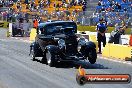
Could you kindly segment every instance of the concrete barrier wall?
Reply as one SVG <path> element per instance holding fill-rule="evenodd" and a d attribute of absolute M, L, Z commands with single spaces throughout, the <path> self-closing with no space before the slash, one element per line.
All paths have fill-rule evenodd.
<path fill-rule="evenodd" d="M 121 60 L 131 59 L 131 53 L 132 47 L 131 47 L 127 45 L 111 44 L 108 44 L 108 42 L 103 50 L 102 55 L 102 56 L 107 57 L 108 57 L 112 58 L 110 57 L 114 58 L 123 59 Z"/>

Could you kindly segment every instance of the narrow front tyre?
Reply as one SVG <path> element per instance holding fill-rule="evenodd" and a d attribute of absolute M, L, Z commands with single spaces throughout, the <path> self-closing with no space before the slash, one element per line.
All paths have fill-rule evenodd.
<path fill-rule="evenodd" d="M 34 47 L 31 46 L 30 49 L 31 56 L 33 61 L 37 60 L 35 58 L 35 54 Z"/>
<path fill-rule="evenodd" d="M 96 49 L 91 49 L 88 54 L 88 59 L 91 64 L 94 64 L 96 62 L 97 56 Z"/>
<path fill-rule="evenodd" d="M 55 66 L 56 61 L 55 60 L 55 54 L 51 52 L 48 50 L 46 53 L 47 64 L 51 67 Z"/>

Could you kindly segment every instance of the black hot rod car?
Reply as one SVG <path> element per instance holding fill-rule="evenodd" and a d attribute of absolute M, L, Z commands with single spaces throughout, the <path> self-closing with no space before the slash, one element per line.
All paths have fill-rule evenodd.
<path fill-rule="evenodd" d="M 30 51 L 30 52 L 32 56 L 33 60 L 35 60 L 37 56 L 38 57 L 43 57 L 42 60 L 42 61 L 47 63 L 50 66 L 55 66 L 56 63 L 62 61 L 68 61 L 83 60 L 88 59 L 91 64 L 94 64 L 96 61 L 97 55 L 96 50 L 96 46 L 93 42 L 89 41 L 86 40 L 88 39 L 82 38 L 78 38 L 76 34 L 77 32 L 77 24 L 72 21 L 57 21 L 53 22 L 48 22 L 39 24 L 38 28 L 37 29 L 37 34 L 35 38 L 35 40 L 32 44 L 31 42 Z"/>

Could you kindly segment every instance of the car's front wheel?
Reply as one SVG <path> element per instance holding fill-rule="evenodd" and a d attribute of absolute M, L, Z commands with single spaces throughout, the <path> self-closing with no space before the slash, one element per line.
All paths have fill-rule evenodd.
<path fill-rule="evenodd" d="M 48 50 L 47 50 L 46 54 L 47 64 L 51 67 L 55 66 L 56 61 L 55 58 L 55 54 L 53 53 Z"/>
<path fill-rule="evenodd" d="M 96 62 L 97 56 L 96 49 L 91 49 L 88 54 L 88 59 L 91 64 L 94 64 Z"/>

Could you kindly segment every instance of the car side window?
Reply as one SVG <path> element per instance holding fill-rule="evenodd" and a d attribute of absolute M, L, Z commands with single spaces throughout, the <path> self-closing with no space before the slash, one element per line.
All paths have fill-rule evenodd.
<path fill-rule="evenodd" d="M 43 27 L 39 27 L 41 28 L 38 28 L 38 33 L 41 34 L 45 34 L 45 29 Z"/>
<path fill-rule="evenodd" d="M 43 28 L 39 28 L 39 34 L 43 34 L 42 31 L 43 33 Z"/>
<path fill-rule="evenodd" d="M 71 22 L 68 22 L 64 24 L 64 28 L 65 28 L 69 27 L 73 29 L 71 29 L 72 31 L 72 32 L 76 33 L 77 32 L 77 28 L 76 24 Z"/>
<path fill-rule="evenodd" d="M 44 26 L 45 30 L 45 34 L 48 35 L 53 34 L 53 33 L 55 29 L 54 25 L 53 24 L 49 24 L 51 25 L 47 25 L 45 28 Z"/>
<path fill-rule="evenodd" d="M 47 36 L 48 35 L 58 33 L 60 33 L 60 29 L 62 28 L 62 24 L 51 24 L 53 25 L 49 25 L 45 27 L 46 31 Z"/>
<path fill-rule="evenodd" d="M 56 29 L 55 26 L 49 26 L 48 29 L 48 33 L 50 34 L 54 33 L 55 29 Z"/>
<path fill-rule="evenodd" d="M 60 32 L 63 27 L 63 24 L 59 23 L 58 23 L 54 25 L 55 27 L 55 32 L 58 33 L 62 33 Z"/>

